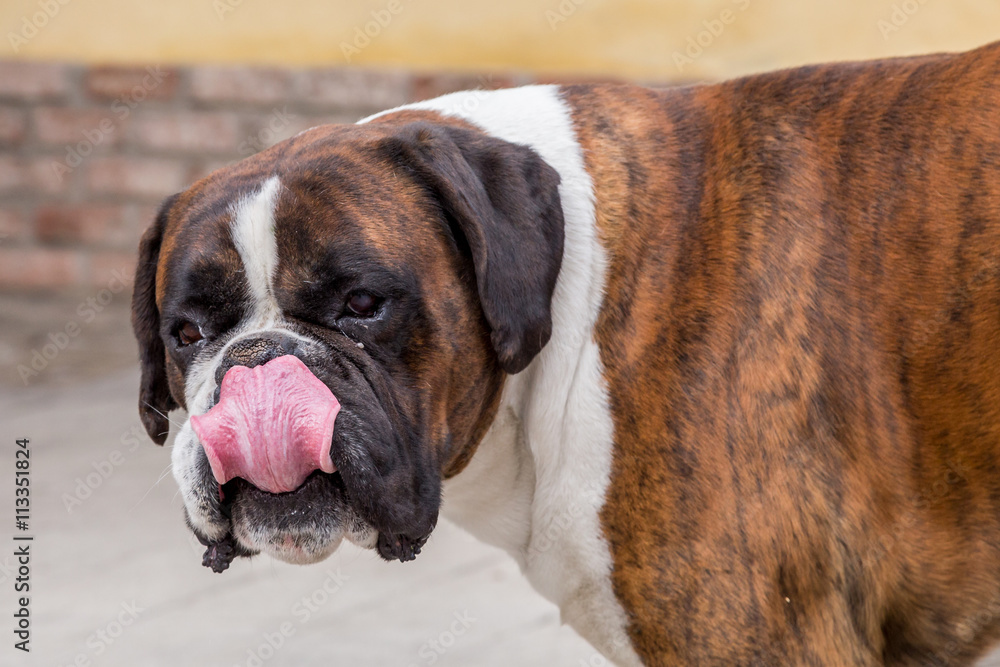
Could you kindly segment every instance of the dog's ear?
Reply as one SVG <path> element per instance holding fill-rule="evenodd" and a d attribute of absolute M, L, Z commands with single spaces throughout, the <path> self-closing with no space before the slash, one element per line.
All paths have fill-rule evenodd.
<path fill-rule="evenodd" d="M 450 224 L 460 232 L 471 254 L 480 301 L 491 332 L 491 339 L 502 368 L 510 374 L 523 370 L 548 341 L 552 331 L 551 301 L 562 258 L 564 232 L 563 214 L 558 190 L 559 174 L 532 149 L 465 128 L 415 123 L 403 127 L 386 145 L 394 157 L 411 168 L 436 197 Z"/>
<path fill-rule="evenodd" d="M 166 373 L 165 347 L 160 336 L 160 316 L 155 299 L 156 291 L 156 277 L 161 243 L 168 214 L 178 195 L 174 195 L 163 203 L 153 223 L 143 235 L 139 248 L 139 255 L 132 298 L 132 326 L 139 345 L 141 376 L 139 399 L 139 412 L 141 420 L 150 438 L 156 443 L 161 445 L 165 442 L 169 429 L 168 412 L 178 406 L 170 393 Z"/>

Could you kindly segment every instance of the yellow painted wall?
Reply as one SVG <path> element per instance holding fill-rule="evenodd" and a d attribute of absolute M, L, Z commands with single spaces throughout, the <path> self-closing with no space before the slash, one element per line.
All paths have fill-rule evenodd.
<path fill-rule="evenodd" d="M 486 71 L 522 70 L 551 74 L 593 74 L 651 80 L 714 78 L 809 62 L 964 49 L 1000 39 L 1000 0 L 489 0 L 303 0 L 286 2 L 251 0 L 0 0 L 0 58 L 127 63 L 132 62 L 175 63 L 231 62 L 288 65 L 333 65 L 346 63 L 434 70 L 447 69 Z M 674 61 L 700 34 L 702 53 L 680 66 Z M 358 48 L 345 59 L 344 44 Z M 354 40 L 367 27 L 373 36 Z"/>

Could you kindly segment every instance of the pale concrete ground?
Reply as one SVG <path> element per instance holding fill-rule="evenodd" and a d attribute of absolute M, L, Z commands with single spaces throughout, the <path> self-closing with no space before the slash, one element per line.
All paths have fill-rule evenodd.
<path fill-rule="evenodd" d="M 576 666 L 607 663 L 570 629 L 559 624 L 557 609 L 534 593 L 510 558 L 446 523 L 440 525 L 416 562 L 385 564 L 372 553 L 345 546 L 325 563 L 307 567 L 289 566 L 263 557 L 235 562 L 230 570 L 218 576 L 200 565 L 202 548 L 183 526 L 180 500 L 169 472 L 169 449 L 155 447 L 144 437 L 135 409 L 137 374 L 127 322 L 127 296 L 118 294 L 42 372 L 24 385 L 15 370 L 46 342 L 48 333 L 80 319 L 77 308 L 89 294 L 51 300 L 0 295 L 0 413 L 3 425 L 0 452 L 0 507 L 6 506 L 9 524 L 0 533 L 0 620 L 0 665 L 62 666 L 77 665 L 232 667 L 297 666 Z M 13 649 L 13 519 L 14 439 L 31 438 L 32 515 L 29 534 L 33 535 L 31 569 L 32 654 L 26 656 Z M 982 666 L 1000 667 L 999 653 Z M 67 509 L 66 501 L 77 495 L 85 497 Z"/>
<path fill-rule="evenodd" d="M 45 343 L 48 332 L 63 329 L 87 294 L 53 303 L 33 298 L 0 296 L 0 359 L 5 371 L 0 386 L 3 443 L 0 449 L 0 504 L 9 520 L 0 535 L 0 661 L 0 665 L 85 665 L 284 666 L 535 665 L 551 667 L 604 662 L 573 630 L 560 625 L 557 609 L 534 592 L 509 557 L 446 523 L 440 525 L 416 561 L 405 564 L 383 562 L 373 554 L 346 545 L 324 563 L 309 567 L 290 566 L 264 557 L 239 561 L 220 576 L 200 566 L 202 548 L 183 525 L 180 499 L 168 470 L 170 450 L 154 446 L 144 435 L 135 408 L 138 377 L 127 323 L 126 296 L 120 295 L 25 387 L 15 369 Z M 14 439 L 31 438 L 32 520 L 32 654 L 24 656 L 10 646 L 15 594 L 12 590 Z M 73 497 L 92 474 L 90 495 L 67 510 L 66 498 Z M 141 609 L 134 620 L 118 634 L 123 604 Z M 98 629 L 117 636 L 108 643 L 98 637 Z M 272 655 L 267 646 L 267 638 L 282 645 Z M 97 468 L 112 471 L 102 480 Z M 301 601 L 312 598 L 312 610 Z"/>

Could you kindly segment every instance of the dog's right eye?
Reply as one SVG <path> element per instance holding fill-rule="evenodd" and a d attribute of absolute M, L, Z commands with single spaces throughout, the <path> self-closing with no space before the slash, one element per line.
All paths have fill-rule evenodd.
<path fill-rule="evenodd" d="M 179 328 L 177 332 L 177 337 L 182 346 L 187 346 L 200 340 L 203 338 L 200 328 L 195 324 L 191 322 L 184 322 Z"/>
<path fill-rule="evenodd" d="M 376 313 L 381 300 L 371 294 L 363 292 L 359 292 L 352 295 L 348 300 L 346 305 L 349 313 L 354 316 L 364 318 L 368 318 L 373 317 Z"/>

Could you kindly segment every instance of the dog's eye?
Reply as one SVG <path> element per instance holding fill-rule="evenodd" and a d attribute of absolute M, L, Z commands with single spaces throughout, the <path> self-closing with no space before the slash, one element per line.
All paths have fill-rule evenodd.
<path fill-rule="evenodd" d="M 178 329 L 177 336 L 182 346 L 186 346 L 201 340 L 203 336 L 199 327 L 195 324 L 191 322 L 186 322 Z"/>
<path fill-rule="evenodd" d="M 357 317 L 368 318 L 372 317 L 376 314 L 380 301 L 374 296 L 367 293 L 360 292 L 352 295 L 348 300 L 346 305 L 349 314 Z"/>

